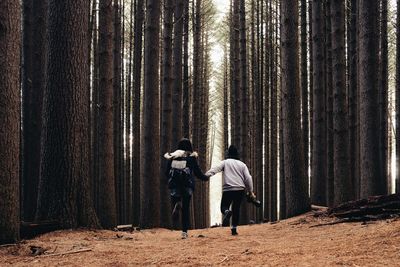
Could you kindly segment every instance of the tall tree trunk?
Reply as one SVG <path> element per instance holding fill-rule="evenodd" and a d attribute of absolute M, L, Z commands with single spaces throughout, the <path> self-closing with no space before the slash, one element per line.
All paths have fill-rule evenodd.
<path fill-rule="evenodd" d="M 182 137 L 182 99 L 183 101 L 182 92 L 182 36 L 184 19 L 183 18 L 183 11 L 184 5 L 183 0 L 176 0 L 176 3 L 174 15 L 174 21 L 173 58 L 174 62 L 173 67 L 173 72 L 174 82 L 173 86 L 172 109 L 172 114 L 173 118 L 172 125 L 172 143 L 176 145 Z"/>
<path fill-rule="evenodd" d="M 308 63 L 307 54 L 307 3 L 306 5 L 307 0 L 301 0 L 301 16 L 301 53 L 301 73 L 300 77 L 301 81 L 301 90 L 302 94 L 301 98 L 302 120 L 302 141 L 304 145 L 304 156 L 306 176 L 309 177 L 309 123 L 309 105 L 308 101 L 309 97 L 308 88 L 308 68 L 307 61 Z"/>
<path fill-rule="evenodd" d="M 360 59 L 359 64 L 360 80 L 359 78 L 360 86 L 360 135 L 361 173 L 361 187 L 360 194 L 361 198 L 384 193 L 381 175 L 381 168 L 379 158 L 379 129 L 378 83 L 377 75 L 378 71 L 378 42 L 376 38 L 378 35 L 378 13 L 379 1 L 374 1 L 360 0 L 360 19 L 359 23 L 360 27 L 359 35 L 360 47 Z"/>
<path fill-rule="evenodd" d="M 23 0 L 22 7 L 22 25 L 23 29 L 22 34 L 22 58 L 21 62 L 22 104 L 22 129 L 21 144 L 22 155 L 20 165 L 21 165 L 20 172 L 22 172 L 21 189 L 21 215 L 23 219 L 29 219 L 36 208 L 34 202 L 30 202 L 37 197 L 37 191 L 35 197 L 34 180 L 30 179 L 34 177 L 35 173 L 26 172 L 38 167 L 33 165 L 35 158 L 31 157 L 29 149 L 35 149 L 29 147 L 32 143 L 31 136 L 32 122 L 31 118 L 32 114 L 32 80 L 33 50 L 32 46 L 33 32 L 33 0 Z"/>
<path fill-rule="evenodd" d="M 396 84 L 395 105 L 396 115 L 395 120 L 400 122 L 400 14 L 398 11 L 396 19 L 396 41 L 397 39 L 396 46 Z M 399 136 L 400 130 L 400 123 L 396 123 L 395 135 L 396 141 L 395 156 L 396 162 L 396 166 L 400 166 L 400 134 Z M 396 177 L 396 193 L 400 193 L 400 168 L 397 168 Z M 400 0 L 397 0 L 397 7 L 400 7 Z"/>
<path fill-rule="evenodd" d="M 125 93 L 126 91 L 125 118 L 125 141 L 126 139 L 125 152 L 126 157 L 125 164 L 125 199 L 126 204 L 125 211 L 126 214 L 125 219 L 126 222 L 131 222 L 132 196 L 132 187 L 131 183 L 132 167 L 132 160 L 131 153 L 132 149 L 131 134 L 131 128 L 132 122 L 131 118 L 132 114 L 132 85 L 133 45 L 133 23 L 134 7 L 134 3 L 132 0 L 130 5 L 129 26 L 129 40 L 127 68 L 127 79 Z"/>
<path fill-rule="evenodd" d="M 93 64 L 92 93 L 91 116 L 91 123 L 92 121 L 91 130 L 91 154 L 91 167 L 90 165 L 91 175 L 90 179 L 91 183 L 92 195 L 95 209 L 98 210 L 99 198 L 99 193 L 98 164 L 99 160 L 98 153 L 98 118 L 99 96 L 99 44 L 98 46 L 99 41 L 98 34 L 99 36 L 98 27 L 98 5 L 97 0 L 95 0 L 96 4 L 95 7 L 96 9 L 94 19 L 93 47 Z"/>
<path fill-rule="evenodd" d="M 239 12 L 240 52 L 239 56 L 240 64 L 239 70 L 240 70 L 240 107 L 240 147 L 241 158 L 243 162 L 250 166 L 248 146 L 249 116 L 248 109 L 249 111 L 248 86 L 247 69 L 246 28 L 246 19 L 245 0 L 240 0 L 239 7 Z M 241 209 L 243 222 L 247 223 L 249 220 L 249 211 L 247 210 L 248 206 L 244 204 Z"/>
<path fill-rule="evenodd" d="M 117 224 L 116 209 L 114 164 L 113 129 L 113 77 L 113 17 L 112 0 L 100 0 L 99 5 L 100 9 L 99 18 L 99 74 L 100 79 L 99 88 L 99 178 L 100 187 L 99 198 L 99 205 L 98 214 L 101 225 L 105 228 L 111 229 Z"/>
<path fill-rule="evenodd" d="M 349 125 L 349 162 L 354 165 L 351 166 L 349 176 L 352 182 L 353 197 L 357 199 L 359 184 L 359 177 L 356 166 L 358 166 L 357 161 L 357 148 L 358 144 L 357 131 L 357 109 L 358 111 L 357 102 L 357 94 L 358 96 L 357 83 L 357 0 L 351 0 L 350 7 L 348 36 L 349 42 L 348 47 L 349 51 L 348 55 L 349 75 L 348 103 L 349 103 L 348 115 Z"/>
<path fill-rule="evenodd" d="M 380 46 L 380 82 L 379 87 L 380 91 L 379 95 L 380 123 L 380 145 L 379 149 L 381 158 L 381 166 L 382 172 L 381 177 L 383 185 L 382 192 L 387 195 L 390 190 L 391 179 L 388 174 L 388 106 L 388 28 L 388 0 L 381 0 L 382 7 L 381 6 Z"/>
<path fill-rule="evenodd" d="M 25 120 L 26 124 L 24 128 L 24 134 L 23 139 L 24 144 L 23 159 L 23 174 L 24 194 L 23 198 L 24 202 L 24 220 L 28 221 L 32 221 L 35 215 L 37 199 L 37 193 L 39 181 L 40 159 L 40 146 L 42 123 L 42 111 L 43 95 L 45 83 L 46 61 L 46 40 L 47 18 L 47 0 L 34 1 L 32 8 L 33 14 L 32 36 L 31 73 L 30 81 L 31 90 L 30 99 L 25 99 L 29 104 L 28 110 L 24 110 L 25 114 L 29 113 L 26 119 L 30 121 Z"/>
<path fill-rule="evenodd" d="M 114 145 L 113 143 L 114 151 L 114 171 L 116 194 L 118 220 L 118 224 L 123 222 L 123 208 L 124 204 L 121 198 L 123 194 L 121 177 L 122 175 L 122 165 L 121 152 L 120 152 L 123 147 L 122 145 L 121 132 L 120 133 L 122 119 L 121 114 L 121 90 L 122 92 L 121 83 L 121 66 L 122 62 L 121 41 L 122 32 L 121 31 L 121 8 L 122 8 L 119 4 L 119 0 L 114 0 L 114 32 L 115 30 L 114 39 L 114 55 L 113 59 L 114 61 L 113 98 L 113 117 L 114 121 L 113 126 L 113 131 Z"/>
<path fill-rule="evenodd" d="M 233 62 L 232 71 L 233 77 L 230 79 L 233 79 L 233 85 L 232 89 L 233 93 L 233 98 L 234 102 L 232 106 L 233 108 L 231 112 L 235 113 L 234 118 L 235 122 L 234 123 L 235 128 L 234 129 L 233 144 L 240 149 L 241 139 L 240 141 L 241 133 L 241 122 L 240 118 L 242 113 L 241 110 L 241 104 L 240 83 L 241 85 L 240 77 L 241 79 L 240 72 L 240 61 L 239 57 L 240 53 L 240 43 L 239 38 L 240 34 L 239 28 L 240 26 L 239 21 L 240 17 L 239 10 L 239 0 L 233 0 L 233 22 L 232 26 L 233 42 L 232 48 L 233 54 Z"/>
<path fill-rule="evenodd" d="M 309 113 L 310 128 L 309 126 L 310 146 L 309 164 L 310 172 L 310 176 L 311 188 L 312 186 L 312 182 L 314 178 L 312 177 L 313 173 L 313 142 L 314 138 L 313 127 L 313 116 L 314 108 L 313 97 L 314 99 L 313 90 L 314 87 L 313 82 L 313 64 L 314 66 L 313 57 L 313 29 L 312 31 L 313 25 L 313 17 L 312 13 L 313 0 L 308 0 L 308 30 L 309 28 L 308 37 L 309 49 L 308 53 L 309 59 Z M 312 194 L 311 196 L 311 202 L 312 200 Z"/>
<path fill-rule="evenodd" d="M 331 1 L 330 11 L 331 15 L 332 56 L 333 102 L 333 122 L 334 144 L 333 153 L 334 151 L 334 206 L 348 201 L 353 198 L 352 194 L 351 181 L 349 177 L 348 146 L 347 116 L 346 95 L 346 80 L 345 47 L 345 1 L 343 0 Z"/>
<path fill-rule="evenodd" d="M 145 42 L 144 61 L 145 59 L 144 69 L 144 97 L 143 120 L 143 154 L 141 158 L 141 204 L 140 223 L 142 227 L 156 227 L 160 225 L 160 212 L 159 208 L 160 202 L 160 193 L 159 195 L 160 185 L 159 174 L 160 168 L 160 141 L 159 132 L 160 128 L 159 123 L 160 122 L 159 115 L 159 48 L 160 16 L 160 2 L 156 0 L 147 0 L 146 13 Z"/>
<path fill-rule="evenodd" d="M 0 2 L 0 23 L 1 27 L 0 42 L 0 103 L 0 122 L 3 129 L 0 133 L 0 197 L 1 201 L 0 210 L 0 244 L 17 242 L 19 238 L 20 215 L 19 211 L 20 205 L 19 201 L 20 141 L 20 60 L 21 10 L 19 1 L 6 0 Z"/>
<path fill-rule="evenodd" d="M 143 47 L 142 43 L 143 35 L 144 11 L 144 0 L 136 0 L 136 7 L 134 29 L 134 54 L 133 65 L 134 69 L 133 84 L 133 97 L 134 101 L 133 116 L 133 145 L 132 158 L 133 164 L 132 168 L 133 192 L 133 224 L 138 226 L 140 215 L 140 207 L 141 203 L 140 198 L 140 144 L 141 137 L 140 135 L 141 121 L 141 83 L 142 61 L 142 55 Z"/>
<path fill-rule="evenodd" d="M 320 205 L 326 205 L 326 138 L 325 115 L 325 62 L 324 43 L 323 12 L 323 5 L 322 0 L 314 0 L 312 4 L 312 16 L 313 52 L 312 56 L 313 70 L 313 120 L 312 158 L 311 193 L 311 200 L 313 204 Z"/>
<path fill-rule="evenodd" d="M 298 82 L 299 81 L 298 46 L 298 1 L 290 0 L 283 0 L 281 3 L 281 41 L 282 74 L 283 110 L 283 130 L 285 174 L 286 208 L 286 216 L 291 217 L 300 214 L 310 209 L 310 203 L 308 195 L 308 183 L 304 168 L 303 151 L 303 145 L 301 141 L 300 114 L 300 90 Z"/>
<path fill-rule="evenodd" d="M 60 222 L 62 228 L 74 228 L 80 226 L 97 226 L 98 222 L 92 204 L 89 183 L 89 140 L 88 95 L 86 91 L 89 80 L 87 76 L 88 30 L 88 18 L 89 2 L 82 1 L 73 3 L 50 0 L 49 4 L 48 33 L 48 69 L 46 77 L 46 86 L 44 96 L 44 112 L 41 169 L 37 215 L 37 220 L 56 220 Z"/>
<path fill-rule="evenodd" d="M 326 123 L 327 145 L 326 154 L 327 152 L 326 161 L 326 175 L 327 179 L 326 190 L 327 205 L 332 206 L 334 202 L 334 163 L 333 165 L 334 157 L 333 147 L 334 145 L 333 122 L 333 98 L 332 75 L 332 46 L 331 29 L 330 10 L 331 0 L 327 0 L 324 10 L 325 18 L 325 25 L 326 39 L 325 53 L 326 59 L 325 63 L 326 73 L 325 79 L 326 87 Z"/>
<path fill-rule="evenodd" d="M 166 0 L 164 3 L 164 17 L 163 44 L 162 77 L 163 80 L 161 92 L 162 90 L 161 137 L 161 153 L 162 155 L 176 146 L 177 142 L 173 143 L 172 141 L 173 137 L 172 124 L 172 83 L 173 79 L 172 74 L 172 40 L 173 22 L 174 0 Z M 161 202 L 161 227 L 171 227 L 171 207 L 170 200 L 165 174 L 167 162 L 164 160 L 161 166 L 161 188 L 160 192 Z"/>
<path fill-rule="evenodd" d="M 270 53 L 270 73 L 271 77 L 270 82 L 270 93 L 271 97 L 270 106 L 270 122 L 271 126 L 270 137 L 270 175 L 268 175 L 270 178 L 270 197 L 269 220 L 273 222 L 278 219 L 277 205 L 278 175 L 278 130 L 278 104 L 279 100 L 278 95 L 278 78 L 277 65 L 279 64 L 278 59 L 278 53 L 277 48 L 279 44 L 277 39 L 278 33 L 278 16 L 276 15 L 274 19 L 275 21 L 274 25 L 271 28 L 273 39 L 271 39 L 271 44 L 272 44 Z M 278 8 L 277 5 L 275 11 L 278 12 Z M 270 13 L 271 19 L 273 12 Z M 272 18 L 271 23 L 272 25 Z"/>
<path fill-rule="evenodd" d="M 190 137 L 190 126 L 189 128 L 190 120 L 190 96 L 189 65 L 189 19 L 190 21 L 189 14 L 189 1 L 184 1 L 184 17 L 183 40 L 183 52 L 184 56 L 183 63 L 183 100 L 182 98 L 183 104 L 183 113 L 182 117 L 183 137 L 188 138 Z"/>

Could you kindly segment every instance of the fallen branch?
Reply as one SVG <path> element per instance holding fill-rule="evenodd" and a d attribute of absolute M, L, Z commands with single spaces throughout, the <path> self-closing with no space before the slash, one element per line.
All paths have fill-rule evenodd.
<path fill-rule="evenodd" d="M 221 260 L 218 264 L 224 263 L 223 262 L 225 261 L 230 257 L 226 256 L 225 257 L 222 261 Z"/>
<path fill-rule="evenodd" d="M 42 257 L 59 256 L 70 254 L 73 254 L 85 252 L 92 251 L 92 249 L 83 249 L 79 250 L 71 251 L 60 253 L 55 253 L 42 255 Z"/>

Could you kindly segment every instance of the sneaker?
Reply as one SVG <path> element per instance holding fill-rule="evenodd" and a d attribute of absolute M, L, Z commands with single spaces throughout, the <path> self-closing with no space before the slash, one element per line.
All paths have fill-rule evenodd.
<path fill-rule="evenodd" d="M 187 232 L 182 232 L 181 237 L 183 239 L 187 239 L 188 237 L 188 236 Z"/>
<path fill-rule="evenodd" d="M 174 207 L 173 210 L 172 214 L 172 218 L 175 222 L 176 221 L 179 219 L 179 213 L 181 209 L 181 202 L 177 202 Z"/>
<path fill-rule="evenodd" d="M 238 235 L 237 230 L 236 228 L 232 228 L 231 230 L 231 234 L 234 235 Z"/>
<path fill-rule="evenodd" d="M 222 226 L 229 226 L 230 224 L 230 219 L 232 215 L 232 211 L 231 210 L 227 210 L 224 212 Z"/>

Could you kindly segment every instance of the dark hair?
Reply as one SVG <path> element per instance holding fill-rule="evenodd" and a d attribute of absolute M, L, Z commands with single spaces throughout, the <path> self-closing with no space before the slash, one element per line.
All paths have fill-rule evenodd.
<path fill-rule="evenodd" d="M 180 140 L 178 144 L 178 148 L 176 149 L 181 150 L 193 152 L 192 144 L 190 140 L 186 138 L 184 138 Z"/>
<path fill-rule="evenodd" d="M 228 153 L 227 158 L 229 158 L 239 160 L 239 153 L 237 149 L 234 145 L 230 145 L 230 147 L 228 149 Z"/>

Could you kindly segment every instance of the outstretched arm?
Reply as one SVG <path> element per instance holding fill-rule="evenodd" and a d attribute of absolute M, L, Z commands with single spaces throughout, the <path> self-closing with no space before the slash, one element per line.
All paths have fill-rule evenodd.
<path fill-rule="evenodd" d="M 196 159 L 193 159 L 193 171 L 196 177 L 204 181 L 208 181 L 209 180 L 209 176 L 205 175 L 200 168 Z"/>
<path fill-rule="evenodd" d="M 212 176 L 224 170 L 224 167 L 225 161 L 223 161 L 218 165 L 213 167 L 208 171 L 206 173 L 207 176 Z"/>

